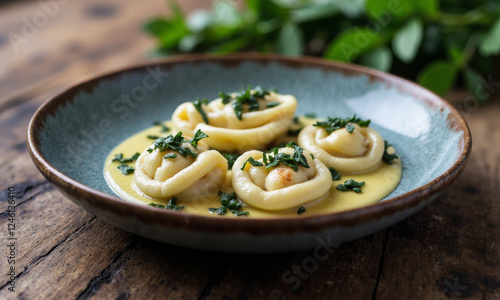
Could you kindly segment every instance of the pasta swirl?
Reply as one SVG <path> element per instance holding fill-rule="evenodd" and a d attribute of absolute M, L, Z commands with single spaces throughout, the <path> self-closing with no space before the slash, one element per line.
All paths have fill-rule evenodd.
<path fill-rule="evenodd" d="M 255 150 L 244 152 L 234 163 L 233 170 L 232 185 L 237 195 L 241 198 L 243 202 L 258 208 L 268 210 L 281 210 L 296 207 L 313 200 L 320 198 L 328 192 L 332 185 L 332 180 L 331 175 L 327 167 L 320 161 L 316 159 L 312 159 L 309 154 L 305 154 L 309 167 L 309 169 L 299 165 L 297 173 L 288 166 L 284 165 L 280 165 L 268 169 L 263 166 L 254 166 L 248 163 L 244 166 L 245 162 L 251 157 L 258 162 L 263 162 L 263 152 Z M 278 152 L 293 155 L 293 150 L 289 148 L 281 148 Z"/>
<path fill-rule="evenodd" d="M 150 152 L 146 150 L 138 157 L 136 164 L 136 169 L 134 173 L 134 181 L 137 187 L 145 194 L 151 197 L 161 199 L 168 199 L 175 196 L 181 199 L 200 199 L 212 194 L 216 194 L 220 187 L 225 183 L 227 174 L 227 161 L 218 151 L 212 150 L 208 150 L 208 145 L 202 142 L 199 142 L 196 149 L 190 144 L 182 144 L 198 156 L 195 158 L 189 155 L 185 157 L 171 150 L 162 151 L 158 148 Z M 168 155 L 175 157 L 169 159 Z"/>
<path fill-rule="evenodd" d="M 232 152 L 236 151 L 240 153 L 253 149 L 263 149 L 279 136 L 285 134 L 291 124 L 297 105 L 297 101 L 295 97 L 291 95 L 283 95 L 273 92 L 258 99 L 258 109 L 251 111 L 244 104 L 240 120 L 233 107 L 235 100 L 233 99 L 226 103 L 220 98 L 214 100 L 207 104 L 202 104 L 201 107 L 206 115 L 208 120 L 208 124 L 205 123 L 201 114 L 191 102 L 187 102 L 180 105 L 174 112 L 172 118 L 174 126 L 177 130 L 182 131 L 191 136 L 195 130 L 201 130 L 210 136 L 204 141 L 212 148 L 224 151 Z"/>
<path fill-rule="evenodd" d="M 310 152 L 318 159 L 322 161 L 326 166 L 331 167 L 340 172 L 349 173 L 361 172 L 369 169 L 380 163 L 384 152 L 384 141 L 378 132 L 370 128 L 365 127 L 361 127 L 356 124 L 351 124 L 355 129 L 349 133 L 345 127 L 334 131 L 328 134 L 324 128 L 315 127 L 312 125 L 306 126 L 300 133 L 298 137 L 298 143 L 301 147 Z"/>

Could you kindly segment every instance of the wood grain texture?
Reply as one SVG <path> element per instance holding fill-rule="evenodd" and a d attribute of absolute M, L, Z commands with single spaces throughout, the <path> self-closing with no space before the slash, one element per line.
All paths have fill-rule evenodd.
<path fill-rule="evenodd" d="M 0 205 L 0 226 L 5 244 L 7 221 L 7 187 L 14 186 L 17 192 L 17 221 L 16 293 L 9 292 L 6 285 L 8 268 L 6 247 L 0 250 L 0 299 L 217 299 L 500 299 L 500 121 L 500 96 L 498 91 L 492 103 L 464 112 L 472 132 L 474 149 L 469 164 L 460 178 L 432 204 L 408 219 L 384 231 L 321 253 L 326 259 L 314 264 L 315 250 L 285 254 L 259 255 L 224 254 L 190 250 L 162 244 L 132 235 L 102 222 L 75 205 L 50 186 L 35 168 L 26 151 L 26 130 L 30 117 L 47 96 L 64 87 L 93 74 L 148 59 L 148 53 L 155 43 L 140 31 L 139 25 L 150 16 L 167 13 L 165 1 L 142 1 L 140 6 L 133 0 L 87 1 L 72 0 L 18 53 L 14 53 L 7 37 L 8 32 L 18 32 L 23 23 L 22 18 L 33 16 L 40 8 L 35 1 L 9 5 L 0 12 L 0 147 Z M 448 99 L 461 105 L 468 94 L 455 90 Z M 186 10 L 209 3 L 191 0 L 180 2 Z"/>

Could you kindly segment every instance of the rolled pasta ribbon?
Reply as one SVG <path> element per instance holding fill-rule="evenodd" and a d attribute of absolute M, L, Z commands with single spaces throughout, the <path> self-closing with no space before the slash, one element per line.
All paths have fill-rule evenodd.
<path fill-rule="evenodd" d="M 263 152 L 255 150 L 251 150 L 244 153 L 237 159 L 233 166 L 232 185 L 235 192 L 242 200 L 245 203 L 258 208 L 268 210 L 281 210 L 296 207 L 321 197 L 328 193 L 332 185 L 332 181 L 331 174 L 326 166 L 322 162 L 317 159 L 312 159 L 309 154 L 303 153 L 308 162 L 309 168 L 300 166 L 297 172 L 285 165 L 280 165 L 268 169 L 264 166 L 254 166 L 248 163 L 243 167 L 246 161 L 251 158 L 262 163 Z M 280 151 L 292 155 L 293 150 L 289 148 L 281 148 Z"/>
<path fill-rule="evenodd" d="M 134 181 L 137 187 L 145 194 L 151 197 L 159 199 L 168 199 L 174 196 L 180 199 L 201 199 L 216 193 L 225 182 L 228 168 L 227 161 L 217 150 L 209 150 L 208 145 L 200 141 L 196 149 L 192 146 L 188 144 L 182 144 L 198 155 L 196 158 L 189 156 L 185 157 L 176 152 L 169 150 L 161 152 L 160 149 L 155 149 L 150 153 L 146 150 L 141 154 L 137 160 L 134 175 Z M 175 158 L 165 158 L 164 155 L 175 155 Z"/>
<path fill-rule="evenodd" d="M 354 132 L 350 133 L 344 128 L 338 129 L 329 134 L 323 128 L 310 125 L 305 127 L 300 133 L 298 137 L 298 144 L 305 150 L 310 152 L 327 166 L 335 169 L 336 171 L 344 173 L 352 173 L 365 171 L 375 166 L 381 162 L 385 147 L 383 139 L 378 132 L 370 128 L 362 127 L 356 124 L 350 124 L 354 126 Z"/>
<path fill-rule="evenodd" d="M 293 119 L 297 105 L 297 101 L 295 97 L 291 95 L 282 95 L 271 91 L 269 94 L 258 100 L 259 109 L 251 112 L 245 106 L 240 120 L 234 111 L 233 104 L 236 100 L 232 99 L 229 103 L 224 104 L 221 98 L 215 99 L 208 104 L 202 104 L 201 107 L 207 116 L 208 124 L 205 123 L 200 113 L 191 102 L 187 102 L 180 105 L 174 112 L 172 118 L 173 124 L 176 129 L 191 136 L 198 128 L 210 136 L 205 141 L 211 148 L 231 152 L 236 151 L 240 153 L 253 149 L 263 149 L 279 136 L 286 133 Z M 268 107 L 271 102 L 273 107 Z"/>

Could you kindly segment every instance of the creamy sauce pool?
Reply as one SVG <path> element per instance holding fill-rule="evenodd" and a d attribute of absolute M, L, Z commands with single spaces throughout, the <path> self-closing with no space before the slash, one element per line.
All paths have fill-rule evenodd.
<path fill-rule="evenodd" d="M 392 166 L 382 162 L 370 171 L 359 174 L 342 174 L 341 179 L 333 182 L 329 193 L 322 198 L 303 204 L 307 211 L 300 216 L 343 211 L 364 206 L 378 202 L 392 192 L 399 184 L 402 174 L 401 159 L 394 159 Z M 120 163 L 111 161 L 116 154 L 123 153 L 124 157 L 130 157 L 137 152 L 141 153 L 155 141 L 146 137 L 150 135 L 159 136 L 167 136 L 176 132 L 161 133 L 161 127 L 153 126 L 134 135 L 124 141 L 111 151 L 105 162 L 104 169 L 104 176 L 111 189 L 122 198 L 131 202 L 145 204 L 154 203 L 166 205 L 169 199 L 164 200 L 151 198 L 143 193 L 133 182 L 134 174 L 124 175 L 117 168 Z M 219 215 L 208 212 L 208 207 L 219 208 L 221 204 L 218 197 L 190 201 L 178 201 L 176 205 L 186 205 L 182 212 L 204 215 L 211 215 L 215 217 L 237 217 L 233 214 Z M 297 208 L 280 211 L 268 211 L 252 207 L 244 204 L 241 210 L 251 212 L 247 217 L 257 218 L 284 217 L 297 216 Z M 350 191 L 343 192 L 336 189 L 337 184 L 342 184 L 349 179 L 366 182 L 360 194 Z M 315 119 L 301 118 L 300 122 L 304 125 L 315 123 Z M 231 171 L 228 171 L 227 185 L 231 184 Z M 168 127 L 173 128 L 171 123 L 167 122 Z M 134 167 L 134 162 L 128 164 Z M 291 140 L 287 137 L 286 141 Z"/>

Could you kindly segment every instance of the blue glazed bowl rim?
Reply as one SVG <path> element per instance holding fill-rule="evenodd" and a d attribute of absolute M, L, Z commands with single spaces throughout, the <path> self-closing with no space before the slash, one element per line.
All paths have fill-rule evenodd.
<path fill-rule="evenodd" d="M 94 76 L 73 85 L 48 98 L 36 111 L 28 126 L 27 141 L 29 152 L 37 168 L 53 185 L 74 202 L 92 212 L 98 210 L 109 212 L 123 218 L 134 218 L 146 223 L 211 232 L 242 232 L 259 235 L 263 234 L 319 231 L 335 227 L 352 227 L 379 220 L 415 207 L 441 192 L 447 187 L 461 174 L 470 156 L 472 145 L 472 139 L 467 123 L 457 110 L 444 99 L 428 90 L 408 80 L 389 74 L 357 65 L 338 62 L 312 57 L 290 57 L 273 54 L 247 53 L 239 53 L 230 55 L 218 56 L 203 54 L 180 55 L 151 61 Z M 219 218 L 190 214 L 168 210 L 161 210 L 144 205 L 134 204 L 115 196 L 97 190 L 78 182 L 64 174 L 48 163 L 40 149 L 39 133 L 47 116 L 54 114 L 58 107 L 72 101 L 74 97 L 82 91 L 89 92 L 102 81 L 120 76 L 126 73 L 142 70 L 149 66 L 159 65 L 169 67 L 178 64 L 204 62 L 208 61 L 225 65 L 234 65 L 246 61 L 265 63 L 274 62 L 295 68 L 310 67 L 337 71 L 345 75 L 366 75 L 371 80 L 378 80 L 383 82 L 413 96 L 434 109 L 450 111 L 447 121 L 451 129 L 462 134 L 458 145 L 460 154 L 452 166 L 437 178 L 417 188 L 398 196 L 370 205 L 346 211 L 319 215 L 307 215 L 283 218 Z"/>

